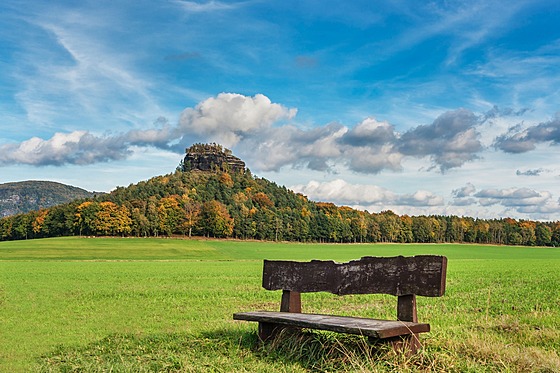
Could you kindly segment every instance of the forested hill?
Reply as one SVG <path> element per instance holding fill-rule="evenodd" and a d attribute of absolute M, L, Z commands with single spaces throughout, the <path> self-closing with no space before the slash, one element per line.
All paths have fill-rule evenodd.
<path fill-rule="evenodd" d="M 240 159 L 233 156 L 230 151 L 215 144 L 196 144 L 189 148 L 184 159 L 174 173 L 156 177 L 127 187 L 119 187 L 109 194 L 56 206 L 50 208 L 0 219 L 0 240 L 6 240 L 71 235 L 149 236 L 169 236 L 173 235 L 247 239 L 325 242 L 460 242 L 555 246 L 560 245 L 560 222 L 538 222 L 505 218 L 489 220 L 452 216 L 399 216 L 390 211 L 370 213 L 328 203 L 314 202 L 270 181 L 253 176 Z"/>
<path fill-rule="evenodd" d="M 93 197 L 94 193 L 76 187 L 55 182 L 45 181 L 25 181 L 21 182 L 16 182 L 0 184 L 0 217 L 18 214 L 69 202 L 76 199 Z"/>

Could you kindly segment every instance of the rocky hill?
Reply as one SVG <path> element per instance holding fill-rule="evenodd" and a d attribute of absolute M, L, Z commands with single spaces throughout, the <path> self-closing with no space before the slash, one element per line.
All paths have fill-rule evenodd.
<path fill-rule="evenodd" d="M 0 184 L 0 217 L 14 215 L 69 202 L 77 199 L 94 197 L 94 193 L 85 190 L 80 188 L 55 182 L 45 181 L 24 181 L 22 182 L 15 182 Z"/>
<path fill-rule="evenodd" d="M 399 242 L 404 243 L 465 242 L 481 244 L 560 246 L 560 222 L 536 222 L 506 218 L 485 220 L 462 216 L 400 216 L 389 210 L 371 213 L 327 202 L 316 202 L 265 179 L 254 176 L 240 159 L 232 155 L 231 151 L 215 144 L 196 144 L 187 149 L 187 154 L 173 173 L 159 176 L 124 187 L 118 187 L 110 193 L 87 199 L 60 204 L 56 196 L 69 200 L 88 196 L 86 191 L 56 183 L 47 183 L 38 187 L 38 182 L 19 183 L 17 190 L 6 193 L 7 184 L 0 185 L 0 202 L 9 203 L 11 211 L 7 214 L 57 204 L 47 209 L 0 218 L 0 241 L 75 235 L 94 236 L 122 236 L 153 237 L 190 236 L 278 241 L 327 242 Z"/>

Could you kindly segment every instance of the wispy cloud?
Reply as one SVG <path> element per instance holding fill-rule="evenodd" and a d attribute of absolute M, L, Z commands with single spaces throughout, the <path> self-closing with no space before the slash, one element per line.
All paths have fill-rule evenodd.
<path fill-rule="evenodd" d="M 43 40 L 42 44 L 26 39 L 20 43 L 18 53 L 18 64 L 11 67 L 18 82 L 16 98 L 30 123 L 61 129 L 65 126 L 74 129 L 79 128 L 79 122 L 86 118 L 96 117 L 117 123 L 123 123 L 134 126 L 141 126 L 155 116 L 165 114 L 152 92 L 152 81 L 137 72 L 136 63 L 127 52 L 114 46 L 110 36 L 96 30 L 103 29 L 113 21 L 113 15 L 105 15 L 99 9 L 86 15 L 82 13 L 55 7 L 56 11 L 41 12 L 25 17 L 28 27 Z M 68 121 L 72 116 L 74 120 L 71 125 Z"/>
<path fill-rule="evenodd" d="M 240 7 L 244 2 L 231 3 L 219 1 L 200 1 L 202 2 L 190 1 L 176 0 L 174 2 L 180 5 L 186 11 L 195 13 L 221 11 L 234 9 Z"/>
<path fill-rule="evenodd" d="M 516 171 L 516 175 L 519 176 L 538 176 L 545 172 L 547 172 L 548 171 L 542 168 L 538 168 L 540 169 L 532 169 L 524 171 L 518 170 Z"/>

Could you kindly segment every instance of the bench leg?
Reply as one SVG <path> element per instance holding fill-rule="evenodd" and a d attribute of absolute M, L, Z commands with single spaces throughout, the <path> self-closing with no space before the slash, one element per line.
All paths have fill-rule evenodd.
<path fill-rule="evenodd" d="M 412 334 L 410 335 L 404 336 L 394 340 L 391 343 L 394 350 L 399 353 L 404 353 L 405 355 L 409 355 L 416 354 L 421 347 L 421 345 L 418 334 Z"/>
<path fill-rule="evenodd" d="M 271 341 L 277 338 L 280 334 L 288 332 L 289 333 L 296 333 L 301 331 L 301 328 L 293 326 L 287 326 L 279 324 L 264 322 L 259 322 L 258 331 L 258 335 L 260 340 L 264 342 Z"/>
<path fill-rule="evenodd" d="M 369 342 L 373 344 L 378 343 L 386 343 L 391 346 L 394 351 L 399 354 L 404 354 L 408 356 L 412 355 L 417 353 L 420 348 L 422 347 L 419 338 L 419 334 L 411 334 L 408 335 L 390 338 L 384 339 L 378 339 L 371 337 L 368 338 Z"/>
<path fill-rule="evenodd" d="M 416 295 L 408 295 L 398 296 L 397 315 L 397 319 L 403 321 L 418 322 L 416 302 Z M 422 347 L 419 338 L 419 334 L 411 334 L 406 336 L 402 336 L 394 339 L 391 342 L 395 351 L 407 354 L 414 354 Z"/>
<path fill-rule="evenodd" d="M 258 327 L 258 335 L 260 340 L 264 342 L 274 339 L 279 335 L 282 330 L 286 329 L 286 327 L 279 324 L 264 322 L 259 322 Z"/>
<path fill-rule="evenodd" d="M 259 322 L 258 325 L 258 335 L 260 340 L 262 341 L 266 341 L 273 338 L 277 333 L 278 325 L 276 324 L 264 322 Z"/>

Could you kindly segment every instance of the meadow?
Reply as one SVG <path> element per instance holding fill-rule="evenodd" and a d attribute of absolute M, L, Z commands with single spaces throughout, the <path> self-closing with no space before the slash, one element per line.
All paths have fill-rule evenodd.
<path fill-rule="evenodd" d="M 108 238 L 58 238 L 52 239 L 0 242 L 0 372 L 144 371 L 219 372 L 401 371 L 490 372 L 560 372 L 560 250 L 555 248 L 438 244 L 308 244 L 207 240 Z M 231 320 L 233 312 L 260 309 L 276 310 L 279 305 L 280 293 L 263 290 L 260 285 L 263 259 L 330 259 L 345 261 L 367 255 L 378 256 L 437 254 L 448 256 L 447 292 L 443 298 L 418 298 L 419 321 L 431 323 L 432 331 L 422 335 L 424 350 L 412 357 L 397 355 L 382 346 L 370 346 L 362 338 L 315 332 L 288 338 L 285 343 L 261 345 L 256 338 L 256 324 Z M 396 301 L 393 297 L 374 295 L 343 296 L 319 293 L 302 295 L 304 312 L 332 313 L 394 319 Z"/>

